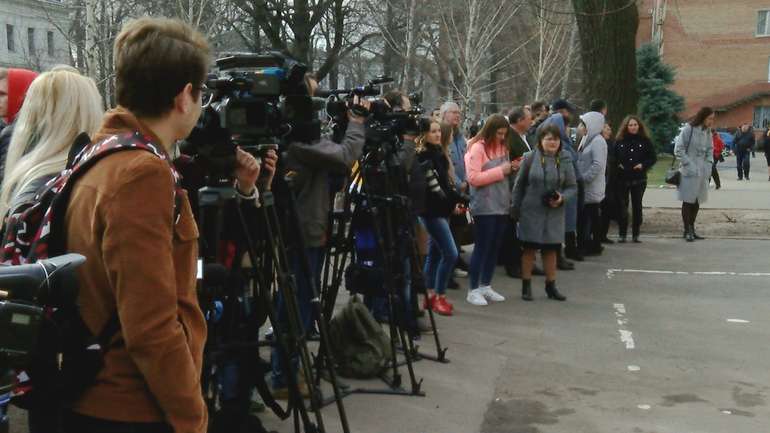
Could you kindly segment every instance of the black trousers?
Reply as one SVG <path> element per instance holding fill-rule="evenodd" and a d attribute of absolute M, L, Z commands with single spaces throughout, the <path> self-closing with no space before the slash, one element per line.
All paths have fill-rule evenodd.
<path fill-rule="evenodd" d="M 721 188 L 721 183 L 719 173 L 717 168 L 718 160 L 715 160 L 712 165 L 711 177 L 713 178 L 715 185 L 717 189 Z"/>
<path fill-rule="evenodd" d="M 517 229 L 516 224 L 508 224 L 503 236 L 502 244 L 499 252 L 498 263 L 507 266 L 513 266 L 520 267 L 521 265 L 522 248 L 521 243 L 517 236 Z"/>
<path fill-rule="evenodd" d="M 600 213 L 601 203 L 585 203 L 579 213 L 578 226 L 578 248 L 584 251 L 591 251 L 596 250 L 601 246 L 602 232 L 602 227 Z"/>
<path fill-rule="evenodd" d="M 749 151 L 739 151 L 736 155 L 737 169 L 738 179 L 743 179 L 744 177 L 749 180 L 750 174 L 750 160 L 751 156 Z"/>
<path fill-rule="evenodd" d="M 639 236 L 640 232 L 640 228 L 643 222 L 643 210 L 642 206 L 644 193 L 646 190 L 646 181 L 642 182 L 625 183 L 622 198 L 619 225 L 619 233 L 621 237 L 626 237 L 629 220 L 628 210 L 629 198 L 632 210 L 632 236 Z"/>
<path fill-rule="evenodd" d="M 173 433 L 173 429 L 167 423 L 145 423 L 121 422 L 94 418 L 71 412 L 63 414 L 62 426 L 63 424 L 63 433 Z"/>

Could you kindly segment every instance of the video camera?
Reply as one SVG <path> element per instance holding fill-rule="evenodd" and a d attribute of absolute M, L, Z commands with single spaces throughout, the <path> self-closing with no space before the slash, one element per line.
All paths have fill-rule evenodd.
<path fill-rule="evenodd" d="M 236 146 L 258 157 L 263 157 L 270 150 L 277 150 L 281 144 L 290 141 L 309 142 L 320 137 L 320 123 L 316 114 L 323 106 L 324 101 L 310 97 L 305 80 L 307 66 L 276 51 L 266 54 L 238 54 L 216 60 L 219 74 L 212 74 L 206 82 L 206 100 L 199 122 L 181 148 L 182 153 L 195 159 L 206 172 L 211 184 L 220 185 L 230 180 L 235 164 Z"/>

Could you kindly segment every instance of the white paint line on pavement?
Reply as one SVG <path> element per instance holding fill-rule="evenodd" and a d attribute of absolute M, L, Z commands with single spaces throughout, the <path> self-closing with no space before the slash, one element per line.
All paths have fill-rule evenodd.
<path fill-rule="evenodd" d="M 619 330 L 621 338 L 621 340 L 625 345 L 627 349 L 634 349 L 635 347 L 635 343 L 634 341 L 632 332 L 627 330 L 621 330 L 623 329 Z"/>
<path fill-rule="evenodd" d="M 658 270 L 626 269 L 608 269 L 606 274 L 608 279 L 612 279 L 616 274 L 621 273 L 653 274 L 664 275 L 685 275 L 708 276 L 729 276 L 752 277 L 770 277 L 770 273 L 762 272 L 746 272 L 742 273 L 738 272 L 714 271 L 702 271 L 690 272 L 680 271 Z"/>
<path fill-rule="evenodd" d="M 633 372 L 637 372 L 641 370 L 641 369 L 639 366 L 635 365 L 630 365 L 627 367 L 628 371 Z"/>
<path fill-rule="evenodd" d="M 635 344 L 632 332 L 624 328 L 629 322 L 625 316 L 627 312 L 624 304 L 619 303 L 615 303 L 613 306 L 615 310 L 615 316 L 616 316 L 618 325 L 621 327 L 619 330 L 621 342 L 625 344 L 626 348 L 630 350 L 635 348 Z"/>
<path fill-rule="evenodd" d="M 637 406 L 637 407 L 642 410 L 650 410 L 651 408 L 651 406 L 646 404 L 641 404 Z"/>
<path fill-rule="evenodd" d="M 732 413 L 732 412 L 728 410 L 723 410 L 720 412 L 724 414 L 731 415 Z"/>
<path fill-rule="evenodd" d="M 743 324 L 750 323 L 750 321 L 741 319 L 727 319 L 726 321 L 730 323 L 738 323 Z"/>

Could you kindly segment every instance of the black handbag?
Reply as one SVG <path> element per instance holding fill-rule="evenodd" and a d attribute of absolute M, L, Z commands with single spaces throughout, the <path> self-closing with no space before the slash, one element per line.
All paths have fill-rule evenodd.
<path fill-rule="evenodd" d="M 665 182 L 670 185 L 679 186 L 681 182 L 681 172 L 678 168 L 674 168 L 677 159 L 674 153 L 674 157 L 671 166 L 667 171 L 665 177 Z M 688 151 L 692 136 L 693 128 L 691 125 L 691 129 L 685 149 L 685 155 Z"/>

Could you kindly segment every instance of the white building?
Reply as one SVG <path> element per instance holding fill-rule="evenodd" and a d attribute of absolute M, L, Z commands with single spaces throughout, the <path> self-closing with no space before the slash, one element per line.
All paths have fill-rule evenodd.
<path fill-rule="evenodd" d="M 0 0 L 0 67 L 18 67 L 41 71 L 57 64 L 70 64 L 70 59 L 67 38 L 63 32 L 69 31 L 70 24 L 69 9 L 66 0 Z"/>

